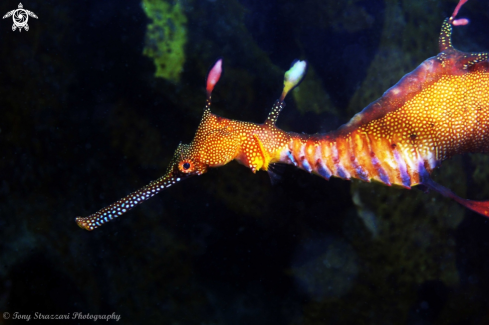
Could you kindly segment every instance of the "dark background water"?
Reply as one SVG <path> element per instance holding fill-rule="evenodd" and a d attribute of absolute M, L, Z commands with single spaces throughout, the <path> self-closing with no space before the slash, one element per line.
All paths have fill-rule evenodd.
<path fill-rule="evenodd" d="M 113 222 L 89 233 L 77 227 L 73 218 L 92 213 L 161 176 L 179 142 L 190 143 L 205 105 L 205 74 L 218 57 L 224 57 L 224 73 L 213 94 L 213 112 L 231 118 L 261 123 L 281 90 L 284 72 L 296 57 L 310 61 L 308 76 L 297 92 L 290 96 L 277 124 L 285 130 L 312 133 L 329 131 L 339 126 L 427 58 L 438 54 L 437 39 L 442 20 L 453 12 L 455 1 L 330 1 L 190 0 L 165 2 L 172 8 L 178 3 L 187 22 L 179 26 L 174 16 L 157 13 L 172 32 L 184 27 L 187 40 L 184 47 L 185 59 L 178 81 L 156 77 L 153 58 L 143 55 L 143 50 L 165 40 L 146 33 L 150 20 L 139 1 L 29 1 L 22 4 L 40 18 L 29 18 L 30 31 L 12 32 L 12 18 L 0 20 L 0 312 L 10 312 L 10 318 L 0 317 L 0 324 L 10 324 L 15 311 L 21 315 L 50 314 L 120 315 L 123 324 L 489 324 L 489 225 L 486 219 L 432 193 L 333 179 L 329 182 L 287 166 L 278 185 L 272 185 L 266 172 L 253 173 L 234 162 L 172 187 Z M 434 177 L 460 195 L 474 199 L 489 199 L 489 162 L 484 155 L 458 157 L 444 164 Z M 471 25 L 455 29 L 454 46 L 467 51 L 489 51 L 489 4 L 485 1 L 469 0 L 459 15 L 470 18 Z M 17 8 L 18 2 L 1 1 L 1 14 Z M 56 323 L 81 323 L 74 319 Z"/>

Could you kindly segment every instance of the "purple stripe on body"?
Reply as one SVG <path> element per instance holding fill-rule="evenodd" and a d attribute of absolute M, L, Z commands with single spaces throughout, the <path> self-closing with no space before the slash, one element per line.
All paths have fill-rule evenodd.
<path fill-rule="evenodd" d="M 317 170 L 318 174 L 328 180 L 332 175 L 331 171 L 330 171 L 322 161 L 318 159 L 317 166 Z"/>
<path fill-rule="evenodd" d="M 370 179 L 368 174 L 358 163 L 355 157 L 352 157 L 351 162 L 352 160 L 352 164 L 357 174 L 358 178 L 366 182 L 370 182 Z"/>
<path fill-rule="evenodd" d="M 305 157 L 306 156 L 303 156 L 299 159 L 301 159 L 302 168 L 308 172 L 311 172 L 312 170 L 312 169 L 309 163 Z"/>
<path fill-rule="evenodd" d="M 340 165 L 336 163 L 335 164 L 337 175 L 339 177 L 348 180 L 350 179 L 350 176 L 348 172 Z"/>
<path fill-rule="evenodd" d="M 346 180 L 349 180 L 351 176 L 350 175 L 344 168 L 344 167 L 340 165 L 340 160 L 338 150 L 335 142 L 331 147 L 332 156 L 334 165 L 336 170 L 336 176 Z"/>
<path fill-rule="evenodd" d="M 293 166 L 297 166 L 297 164 L 290 150 L 288 150 L 287 153 L 287 155 L 291 163 L 295 165 Z"/>
<path fill-rule="evenodd" d="M 403 186 L 410 188 L 411 184 L 411 179 L 407 171 L 407 166 L 405 162 L 402 158 L 399 153 L 395 148 L 394 150 L 394 156 L 399 168 L 401 178 Z"/>
<path fill-rule="evenodd" d="M 378 174 L 381 181 L 385 183 L 386 185 L 391 186 L 391 183 L 388 176 L 385 171 L 382 167 L 379 160 L 378 159 L 374 154 L 375 153 L 371 153 L 372 161 L 372 163 Z"/>

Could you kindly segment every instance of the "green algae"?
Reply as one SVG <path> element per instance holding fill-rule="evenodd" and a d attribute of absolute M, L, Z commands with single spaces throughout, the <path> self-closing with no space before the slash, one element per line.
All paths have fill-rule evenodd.
<path fill-rule="evenodd" d="M 143 52 L 145 56 L 152 58 L 156 67 L 155 77 L 159 77 L 174 82 L 178 82 L 185 63 L 185 45 L 187 41 L 187 18 L 179 1 L 172 5 L 168 1 L 160 0 L 143 0 L 142 6 L 146 14 L 152 21 L 147 27 L 145 45 Z"/>

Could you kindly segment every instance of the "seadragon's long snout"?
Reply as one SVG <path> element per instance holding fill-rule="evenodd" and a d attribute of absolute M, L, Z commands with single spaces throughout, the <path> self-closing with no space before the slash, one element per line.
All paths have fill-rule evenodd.
<path fill-rule="evenodd" d="M 184 179 L 188 178 L 193 175 L 198 175 L 201 173 L 187 173 L 181 170 L 181 156 L 187 145 L 180 144 L 175 153 L 165 175 L 136 191 L 131 193 L 125 197 L 87 217 L 76 217 L 76 223 L 82 228 L 91 231 L 110 221 L 115 219 L 158 193 Z"/>

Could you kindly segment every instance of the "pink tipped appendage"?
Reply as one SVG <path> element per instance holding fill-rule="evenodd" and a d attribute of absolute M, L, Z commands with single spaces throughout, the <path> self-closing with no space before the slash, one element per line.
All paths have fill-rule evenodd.
<path fill-rule="evenodd" d="M 222 69 L 222 59 L 219 59 L 214 65 L 210 71 L 209 72 L 207 78 L 207 84 L 206 88 L 207 92 L 207 96 L 210 97 L 215 85 L 218 82 L 221 75 Z"/>
<path fill-rule="evenodd" d="M 467 25 L 469 22 L 469 20 L 465 18 L 457 19 L 455 19 L 460 9 L 468 0 L 460 0 L 454 11 L 451 17 L 453 27 L 454 26 L 458 26 Z"/>
<path fill-rule="evenodd" d="M 460 0 L 453 13 L 452 14 L 451 18 L 455 18 L 457 15 L 460 9 L 468 0 Z"/>
<path fill-rule="evenodd" d="M 452 25 L 455 26 L 460 26 L 467 25 L 469 24 L 469 20 L 465 18 L 463 18 L 459 19 L 453 20 Z"/>

